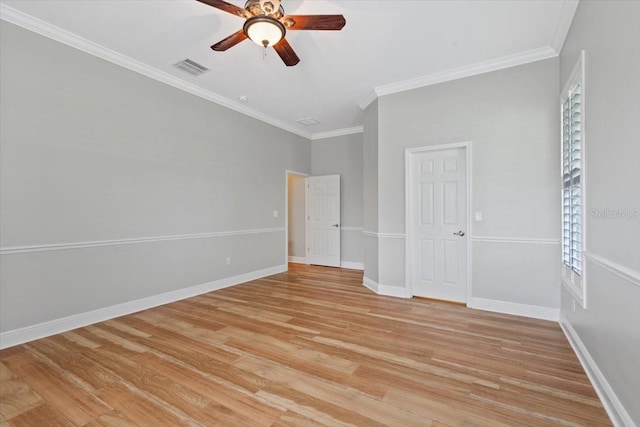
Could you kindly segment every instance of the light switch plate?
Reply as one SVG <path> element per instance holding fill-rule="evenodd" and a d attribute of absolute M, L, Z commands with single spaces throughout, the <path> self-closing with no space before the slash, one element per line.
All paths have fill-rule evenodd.
<path fill-rule="evenodd" d="M 274 210 L 273 213 L 273 217 L 276 218 L 279 216 L 279 212 L 276 210 Z"/>
<path fill-rule="evenodd" d="M 482 211 L 476 211 L 474 214 L 474 218 L 476 222 L 481 222 L 483 219 L 482 215 Z"/>

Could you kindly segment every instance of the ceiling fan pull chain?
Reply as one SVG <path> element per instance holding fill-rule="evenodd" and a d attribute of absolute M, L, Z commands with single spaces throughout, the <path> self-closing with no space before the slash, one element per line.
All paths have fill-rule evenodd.
<path fill-rule="evenodd" d="M 267 47 L 265 44 L 263 51 L 263 62 L 266 58 L 267 52 Z"/>

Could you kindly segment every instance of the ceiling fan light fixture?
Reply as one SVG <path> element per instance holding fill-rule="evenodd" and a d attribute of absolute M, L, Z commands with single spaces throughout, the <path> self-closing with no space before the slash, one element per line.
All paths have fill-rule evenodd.
<path fill-rule="evenodd" d="M 256 16 L 247 20 L 244 25 L 243 28 L 244 33 L 257 45 L 266 47 L 273 46 L 279 42 L 285 35 L 286 31 L 284 25 L 279 21 L 277 19 L 266 16 Z"/>

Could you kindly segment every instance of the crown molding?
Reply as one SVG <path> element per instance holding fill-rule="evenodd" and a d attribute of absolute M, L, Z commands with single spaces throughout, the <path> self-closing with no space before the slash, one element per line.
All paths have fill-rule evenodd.
<path fill-rule="evenodd" d="M 559 56 L 569 31 L 572 22 L 579 4 L 579 0 L 565 0 L 561 2 L 561 7 L 560 12 L 552 40 L 551 46 Z"/>
<path fill-rule="evenodd" d="M 364 99 L 357 105 L 364 111 L 377 97 L 377 96 L 375 88 L 374 88 L 365 99 Z"/>
<path fill-rule="evenodd" d="M 558 56 L 557 52 L 550 46 L 539 48 L 478 63 L 449 70 L 438 72 L 412 79 L 390 84 L 374 87 L 375 96 L 370 94 L 366 99 L 362 101 L 359 105 L 363 110 L 376 98 L 382 96 L 437 84 L 508 68 L 546 59 Z"/>
<path fill-rule="evenodd" d="M 0 19 L 11 23 L 84 52 L 166 84 L 227 108 L 308 139 L 312 138 L 311 134 L 301 130 L 293 125 L 265 114 L 193 84 L 185 81 L 177 77 L 107 48 L 84 38 L 8 6 L 0 2 Z"/>
<path fill-rule="evenodd" d="M 317 133 L 312 134 L 310 140 L 317 140 L 329 138 L 354 134 L 363 133 L 363 126 L 357 126 L 355 127 L 339 129 L 332 131 Z"/>

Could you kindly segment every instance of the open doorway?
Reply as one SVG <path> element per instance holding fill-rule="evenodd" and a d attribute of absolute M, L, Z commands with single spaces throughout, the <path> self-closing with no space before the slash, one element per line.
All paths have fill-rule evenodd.
<path fill-rule="evenodd" d="M 302 263 L 306 263 L 305 238 L 305 178 L 308 174 L 288 170 L 286 171 L 285 200 L 285 266 L 289 262 Z"/>

